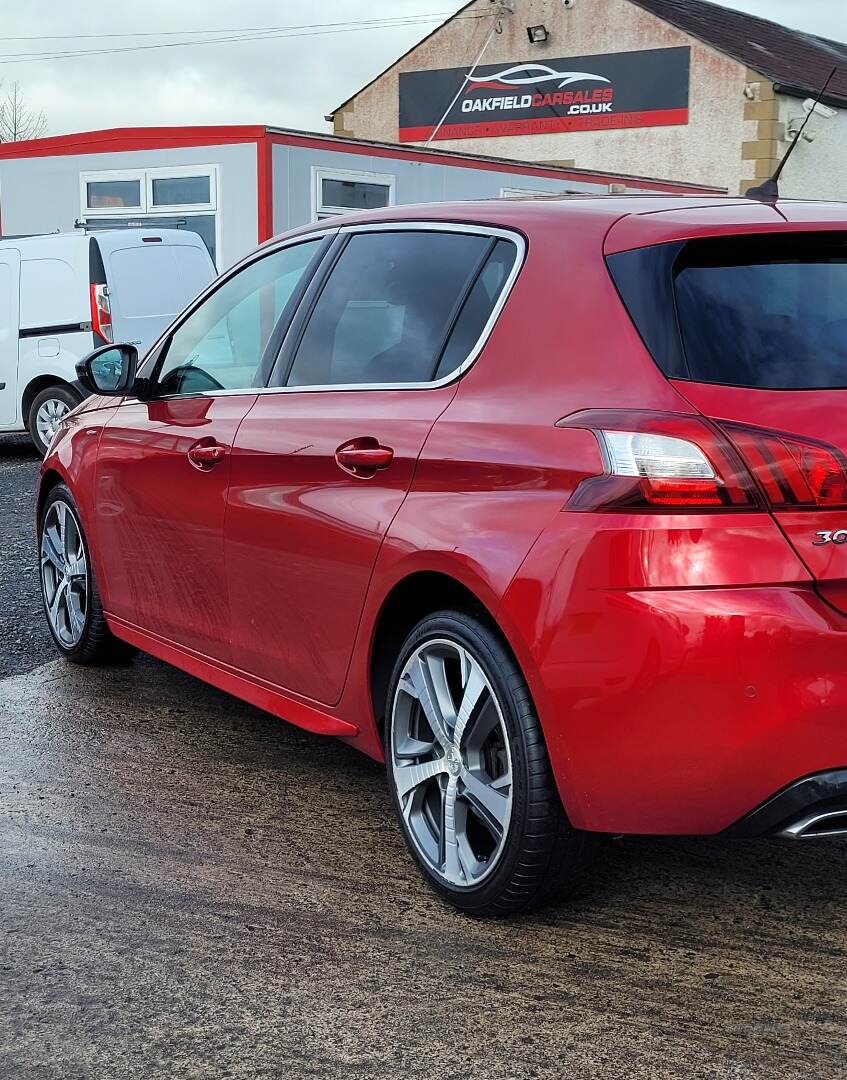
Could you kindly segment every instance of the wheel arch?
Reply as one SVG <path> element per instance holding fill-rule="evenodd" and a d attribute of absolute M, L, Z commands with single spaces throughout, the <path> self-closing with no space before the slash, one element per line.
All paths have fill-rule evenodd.
<path fill-rule="evenodd" d="M 383 601 L 374 625 L 371 641 L 368 671 L 369 687 L 377 729 L 382 739 L 384 724 L 384 706 L 392 671 L 396 662 L 399 646 L 416 624 L 432 612 L 450 608 L 468 612 L 477 616 L 499 635 L 505 645 L 519 663 L 506 634 L 488 605 L 466 584 L 446 573 L 434 570 L 417 570 L 395 582 Z"/>
<path fill-rule="evenodd" d="M 21 418 L 24 425 L 28 423 L 30 409 L 35 399 L 42 391 L 55 385 L 74 390 L 73 384 L 65 377 L 53 374 L 42 374 L 32 378 L 23 391 L 21 398 Z"/>
<path fill-rule="evenodd" d="M 56 469 L 48 468 L 42 474 L 39 481 L 36 508 L 36 523 L 39 527 L 42 517 L 45 503 L 51 491 L 58 485 L 66 482 L 65 478 Z"/>

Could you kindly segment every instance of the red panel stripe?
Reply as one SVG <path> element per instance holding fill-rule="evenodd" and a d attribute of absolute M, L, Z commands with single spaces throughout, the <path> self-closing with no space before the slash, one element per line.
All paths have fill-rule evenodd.
<path fill-rule="evenodd" d="M 436 136 L 436 140 L 543 134 L 554 132 L 601 130 L 686 124 L 688 120 L 688 108 L 638 112 L 552 117 L 547 118 L 504 120 L 475 123 L 462 123 L 445 125 L 440 128 Z M 425 141 L 432 136 L 433 126 L 420 126 L 399 129 L 400 142 L 412 142 Z"/>
<path fill-rule="evenodd" d="M 262 243 L 273 235 L 272 151 L 272 143 L 265 133 L 257 142 L 257 189 L 258 209 L 257 226 L 258 242 Z"/>
<path fill-rule="evenodd" d="M 101 153 L 249 142 L 264 137 L 266 130 L 263 126 L 229 125 L 228 126 L 141 128 L 119 128 L 57 136 L 0 145 L 0 158 L 14 158 L 77 154 Z"/>

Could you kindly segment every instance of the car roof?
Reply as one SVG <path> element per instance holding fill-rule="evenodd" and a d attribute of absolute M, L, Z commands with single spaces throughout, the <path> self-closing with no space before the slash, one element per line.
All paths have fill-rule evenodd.
<path fill-rule="evenodd" d="M 448 203 L 409 204 L 353 213 L 313 223 L 285 233 L 285 238 L 345 226 L 429 221 L 476 224 L 515 229 L 528 234 L 542 234 L 556 227 L 579 231 L 583 237 L 594 234 L 606 251 L 643 246 L 682 235 L 718 235 L 722 233 L 807 228 L 847 229 L 847 203 L 784 199 L 770 204 L 742 197 L 633 194 L 629 195 L 542 195 Z M 603 243 L 614 228 L 615 244 Z M 266 243 L 279 243 L 279 235 Z"/>

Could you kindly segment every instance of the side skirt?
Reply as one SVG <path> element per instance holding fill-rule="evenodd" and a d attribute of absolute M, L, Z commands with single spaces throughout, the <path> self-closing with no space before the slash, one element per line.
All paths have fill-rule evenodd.
<path fill-rule="evenodd" d="M 105 612 L 108 625 L 116 636 L 134 646 L 228 693 L 299 727 L 317 734 L 349 738 L 360 733 L 356 725 L 334 717 L 314 705 L 309 705 L 289 696 L 268 682 L 256 678 L 232 666 L 202 655 L 125 621 Z"/>

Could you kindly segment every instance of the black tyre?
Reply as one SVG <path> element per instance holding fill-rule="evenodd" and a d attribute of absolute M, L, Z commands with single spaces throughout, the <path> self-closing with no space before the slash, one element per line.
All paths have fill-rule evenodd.
<path fill-rule="evenodd" d="M 41 391 L 31 403 L 27 419 L 27 425 L 32 441 L 43 458 L 46 453 L 51 440 L 64 416 L 83 399 L 67 384 L 57 384 Z"/>
<path fill-rule="evenodd" d="M 385 740 L 388 778 L 401 829 L 415 861 L 436 892 L 462 910 L 478 916 L 503 916 L 537 904 L 553 887 L 566 893 L 581 884 L 597 838 L 569 826 L 556 789 L 540 725 L 524 678 L 497 633 L 475 615 L 458 611 L 439 611 L 421 621 L 402 645 L 388 691 Z"/>
<path fill-rule="evenodd" d="M 114 663 L 128 660 L 137 650 L 116 638 L 107 626 L 77 505 L 69 489 L 60 483 L 49 492 L 41 516 L 38 535 L 42 600 L 49 629 L 60 654 L 69 661 L 80 664 Z"/>

